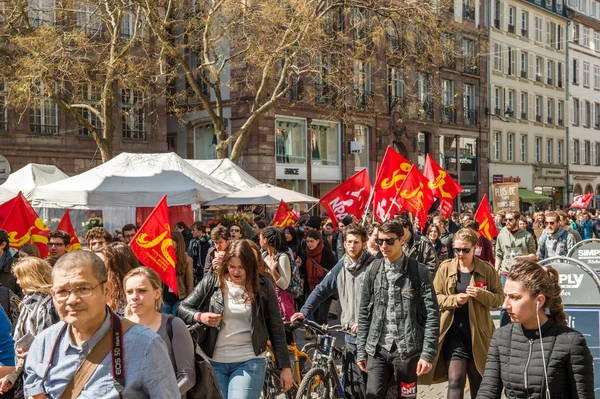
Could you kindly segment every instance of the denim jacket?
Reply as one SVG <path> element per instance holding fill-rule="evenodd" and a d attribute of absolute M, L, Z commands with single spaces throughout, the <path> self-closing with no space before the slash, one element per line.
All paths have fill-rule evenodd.
<path fill-rule="evenodd" d="M 367 354 L 374 356 L 383 328 L 385 311 L 388 307 L 388 289 L 394 289 L 397 296 L 397 302 L 401 304 L 395 309 L 398 322 L 398 330 L 402 338 L 398 351 L 405 360 L 418 356 L 431 364 L 437 355 L 440 317 L 437 300 L 427 267 L 410 258 L 406 257 L 400 271 L 401 275 L 396 281 L 387 283 L 383 276 L 385 272 L 385 265 L 383 260 L 373 262 L 366 274 L 363 284 L 363 289 L 359 315 L 359 325 L 357 341 L 358 361 L 367 359 Z M 372 279 L 371 268 L 378 267 L 377 275 Z"/>

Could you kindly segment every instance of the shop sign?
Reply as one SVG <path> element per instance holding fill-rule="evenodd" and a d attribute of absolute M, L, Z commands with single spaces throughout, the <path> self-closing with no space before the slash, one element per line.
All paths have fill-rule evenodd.
<path fill-rule="evenodd" d="M 503 175 L 493 175 L 493 183 L 495 184 L 499 183 L 503 183 L 504 180 L 502 179 L 504 178 Z"/>
<path fill-rule="evenodd" d="M 506 211 L 519 209 L 519 202 L 518 183 L 503 183 L 499 184 L 492 184 L 493 198 L 493 212 L 496 213 L 502 210 Z"/>
<path fill-rule="evenodd" d="M 542 175 L 547 177 L 556 178 L 561 178 L 565 177 L 566 173 L 564 169 L 558 169 L 542 168 Z"/>
<path fill-rule="evenodd" d="M 284 174 L 287 175 L 291 175 L 298 176 L 299 174 L 299 168 L 285 168 L 284 170 Z"/>

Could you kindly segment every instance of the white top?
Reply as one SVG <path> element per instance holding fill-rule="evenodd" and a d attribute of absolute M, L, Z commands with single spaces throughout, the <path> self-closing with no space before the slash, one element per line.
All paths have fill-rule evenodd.
<path fill-rule="evenodd" d="M 287 289 L 290 283 L 291 279 L 291 269 L 290 258 L 284 254 L 278 256 L 279 265 L 278 270 L 280 277 L 276 282 L 277 287 L 283 290 Z M 271 256 L 266 256 L 264 259 L 268 266 L 270 266 L 273 260 L 272 260 Z"/>
<path fill-rule="evenodd" d="M 226 280 L 226 284 L 223 290 L 224 308 L 224 312 L 212 358 L 213 362 L 226 363 L 243 362 L 257 357 L 254 352 L 251 334 L 251 318 L 252 304 L 246 301 L 248 293 L 245 287 L 238 286 Z"/>

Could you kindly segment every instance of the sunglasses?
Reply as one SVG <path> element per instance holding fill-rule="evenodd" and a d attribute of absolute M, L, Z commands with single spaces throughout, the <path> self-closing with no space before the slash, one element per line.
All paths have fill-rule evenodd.
<path fill-rule="evenodd" d="M 398 237 L 394 237 L 392 238 L 383 239 L 379 238 L 375 239 L 376 244 L 382 246 L 384 242 L 385 243 L 389 246 L 391 246 L 395 244 L 396 240 L 400 240 L 399 239 Z"/>
<path fill-rule="evenodd" d="M 554 225 L 557 223 L 554 221 L 547 221 L 546 220 L 545 225 Z"/>
<path fill-rule="evenodd" d="M 470 253 L 472 248 L 454 248 L 454 251 L 457 253 L 463 253 L 467 254 Z"/>
<path fill-rule="evenodd" d="M 505 221 L 508 222 L 512 222 L 516 219 L 512 218 L 505 218 Z"/>
<path fill-rule="evenodd" d="M 233 232 L 237 232 L 235 233 L 240 232 L 240 229 L 231 229 L 228 231 Z"/>

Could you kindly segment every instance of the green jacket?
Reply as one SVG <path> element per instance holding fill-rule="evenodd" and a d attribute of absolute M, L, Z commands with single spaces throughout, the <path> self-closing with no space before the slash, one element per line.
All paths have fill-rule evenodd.
<path fill-rule="evenodd" d="M 514 263 L 512 257 L 512 253 L 514 250 L 515 256 L 527 255 L 532 254 L 536 254 L 536 244 L 534 236 L 525 230 L 519 229 L 514 235 L 508 231 L 505 226 L 500 232 L 497 238 L 496 244 L 495 255 L 496 259 L 500 258 L 502 262 L 500 268 L 500 272 L 508 272 Z"/>

